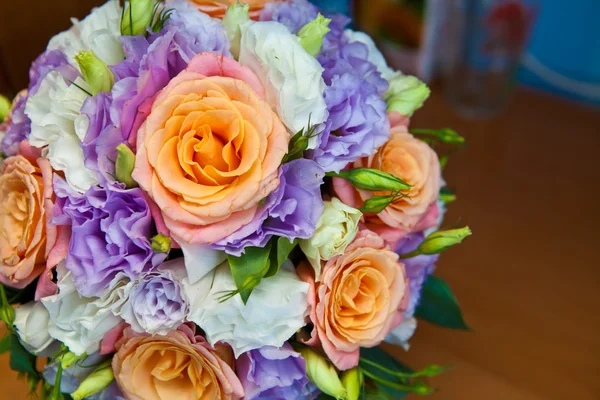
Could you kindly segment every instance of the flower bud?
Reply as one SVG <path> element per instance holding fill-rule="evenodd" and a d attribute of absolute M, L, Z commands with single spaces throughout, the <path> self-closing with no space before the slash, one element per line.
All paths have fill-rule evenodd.
<path fill-rule="evenodd" d="M 415 110 L 421 107 L 430 94 L 430 90 L 425 83 L 413 76 L 397 73 L 393 78 L 389 80 L 390 88 L 384 93 L 383 97 L 387 104 L 387 112 L 396 111 L 405 116 L 411 116 Z"/>
<path fill-rule="evenodd" d="M 6 97 L 2 95 L 0 95 L 0 123 L 4 121 L 5 118 L 9 115 L 11 108 L 11 101 Z"/>
<path fill-rule="evenodd" d="M 104 61 L 103 61 L 95 55 L 93 51 L 80 51 L 75 57 L 84 78 L 91 88 L 93 95 L 103 92 L 110 92 L 114 83 L 114 76 Z"/>
<path fill-rule="evenodd" d="M 306 362 L 307 375 L 310 381 L 320 389 L 324 393 L 338 399 L 346 399 L 346 390 L 343 385 L 334 366 L 327 360 L 319 354 L 307 347 L 306 347 L 299 351 Z"/>
<path fill-rule="evenodd" d="M 300 43 L 305 50 L 312 56 L 316 56 L 321 50 L 324 36 L 330 31 L 328 26 L 332 19 L 325 18 L 319 13 L 315 19 L 302 27 L 298 33 L 298 37 L 300 38 Z"/>
<path fill-rule="evenodd" d="M 121 34 L 127 36 L 145 35 L 147 28 L 151 23 L 155 10 L 154 0 L 130 0 L 125 8 L 121 22 Z"/>
<path fill-rule="evenodd" d="M 376 169 L 366 168 L 358 168 L 350 170 L 343 170 L 338 174 L 329 174 L 329 175 L 341 177 L 346 179 L 355 187 L 360 190 L 377 191 L 384 191 L 397 192 L 409 190 L 411 185 L 403 181 L 395 176 Z"/>
<path fill-rule="evenodd" d="M 222 24 L 226 27 L 228 37 L 231 43 L 230 50 L 231 53 L 236 60 L 239 58 L 241 35 L 241 26 L 249 21 L 250 21 L 249 14 L 249 4 L 238 2 L 229 6 L 223 19 L 222 20 Z"/>
<path fill-rule="evenodd" d="M 154 252 L 161 253 L 166 253 L 170 250 L 171 246 L 171 241 L 170 237 L 164 235 L 159 233 L 151 239 L 151 247 Z"/>
<path fill-rule="evenodd" d="M 363 382 L 363 375 L 361 370 L 357 367 L 342 372 L 341 377 L 342 383 L 347 393 L 346 400 L 358 400 L 360 396 L 362 388 Z"/>
<path fill-rule="evenodd" d="M 394 195 L 385 195 L 383 196 L 374 196 L 366 200 L 365 201 L 360 209 L 361 212 L 366 213 L 377 214 L 384 210 L 388 206 L 395 200 L 396 196 Z"/>
<path fill-rule="evenodd" d="M 469 227 L 461 228 L 443 231 L 437 231 L 430 234 L 421 244 L 418 248 L 419 253 L 431 255 L 440 253 L 446 249 L 461 242 L 472 233 Z"/>
<path fill-rule="evenodd" d="M 80 360 L 87 358 L 87 354 L 84 353 L 80 355 L 79 356 L 70 351 L 60 357 L 60 362 L 63 369 L 65 369 L 69 368 L 74 364 Z"/>
<path fill-rule="evenodd" d="M 100 392 L 110 385 L 114 381 L 114 376 L 112 368 L 109 362 L 103 363 L 87 377 L 83 380 L 75 392 L 71 393 L 72 400 L 81 400 Z"/>
<path fill-rule="evenodd" d="M 132 178 L 132 173 L 135 166 L 135 155 L 133 152 L 126 144 L 123 143 L 116 147 L 118 152 L 115 166 L 115 176 L 117 180 L 125 184 L 127 188 L 133 188 L 138 186 L 137 182 Z"/>

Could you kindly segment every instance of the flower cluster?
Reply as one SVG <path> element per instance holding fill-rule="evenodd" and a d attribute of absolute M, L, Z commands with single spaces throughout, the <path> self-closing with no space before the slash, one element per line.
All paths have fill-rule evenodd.
<path fill-rule="evenodd" d="M 440 226 L 441 165 L 430 138 L 411 134 L 407 120 L 430 93 L 422 82 L 390 69 L 369 36 L 346 28 L 349 19 L 339 15 L 324 16 L 306 0 L 236 2 L 232 0 L 109 1 L 66 31 L 56 35 L 30 68 L 30 85 L 11 102 L 2 102 L 0 131 L 3 162 L 0 174 L 0 315 L 30 354 L 51 358 L 43 373 L 48 398 L 59 399 L 62 391 L 75 399 L 316 399 L 322 392 L 336 398 L 357 399 L 362 389 L 361 348 L 378 346 L 385 339 L 405 345 L 415 327 L 414 317 L 424 283 L 433 271 L 438 251 L 464 239 L 464 235 L 425 237 Z M 23 304 L 12 313 L 4 288 Z"/>

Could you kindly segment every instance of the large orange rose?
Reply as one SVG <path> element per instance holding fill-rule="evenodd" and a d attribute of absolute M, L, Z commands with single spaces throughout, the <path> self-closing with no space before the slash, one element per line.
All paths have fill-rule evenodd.
<path fill-rule="evenodd" d="M 408 132 L 407 126 L 408 120 L 404 119 L 392 127 L 390 139 L 372 156 L 358 160 L 353 164 L 352 168 L 366 167 L 378 169 L 391 174 L 412 185 L 410 191 L 406 192 L 406 196 L 394 202 L 381 212 L 377 214 L 365 214 L 364 219 L 367 228 L 378 233 L 389 243 L 394 243 L 410 232 L 421 231 L 436 225 L 438 215 L 437 200 L 441 186 L 441 169 L 437 154 L 428 144 L 416 138 Z M 346 180 L 339 178 L 335 178 L 333 183 L 335 192 L 343 202 L 358 209 L 370 196 L 389 194 L 357 190 Z"/>
<path fill-rule="evenodd" d="M 313 268 L 306 264 L 301 265 L 298 270 L 300 277 L 312 286 L 308 298 L 311 309 L 310 317 L 314 325 L 312 340 L 307 343 L 311 345 L 321 344 L 326 354 L 341 371 L 358 365 L 360 347 L 370 347 L 378 345 L 402 320 L 403 311 L 408 303 L 408 284 L 404 266 L 399 260 L 399 256 L 388 248 L 382 238 L 374 233 L 366 230 L 360 232 L 343 254 L 324 262 L 321 282 L 315 284 Z"/>
<path fill-rule="evenodd" d="M 223 360 L 215 349 L 208 344 L 203 337 L 196 335 L 194 325 L 183 324 L 178 330 L 169 332 L 166 336 L 135 333 L 131 328 L 126 328 L 121 339 L 116 344 L 117 351 L 112 362 L 113 371 L 116 380 L 126 397 L 131 400 L 228 400 L 241 399 L 244 394 L 243 388 L 232 367 Z"/>
<path fill-rule="evenodd" d="M 187 0 L 192 4 L 196 6 L 200 11 L 216 18 L 223 18 L 229 6 L 235 4 L 241 0 Z M 250 18 L 255 20 L 258 19 L 260 12 L 267 3 L 279 1 L 281 0 L 244 0 L 240 1 L 249 5 L 249 12 Z M 168 2 L 175 1 L 177 0 L 168 0 Z"/>
<path fill-rule="evenodd" d="M 30 147 L 24 140 L 19 147 L 19 155 L 8 157 L 4 162 L 0 179 L 0 282 L 12 287 L 23 288 L 37 277 L 47 268 L 53 267 L 63 258 L 66 248 L 64 240 L 60 240 L 61 250 L 57 247 L 58 229 L 49 223 L 55 198 L 52 188 L 53 171 L 47 159 L 41 157 L 41 150 Z"/>
<path fill-rule="evenodd" d="M 255 74 L 232 59 L 211 53 L 202 53 L 193 58 L 186 70 L 173 79 L 154 101 L 150 114 L 138 133 L 137 143 L 138 151 L 133 176 L 155 201 L 162 212 L 166 226 L 180 243 L 207 244 L 224 238 L 252 220 L 260 202 L 279 185 L 278 168 L 288 148 L 289 135 L 281 121 L 264 100 L 264 88 Z"/>

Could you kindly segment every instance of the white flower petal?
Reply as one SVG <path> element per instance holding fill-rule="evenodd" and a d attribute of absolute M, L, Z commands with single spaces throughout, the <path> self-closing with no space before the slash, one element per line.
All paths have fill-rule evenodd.
<path fill-rule="evenodd" d="M 15 311 L 15 319 L 14 324 L 17 330 L 19 338 L 21 342 L 27 350 L 34 354 L 45 357 L 49 357 L 60 348 L 60 344 L 51 337 L 48 330 L 49 320 L 49 314 L 45 307 L 39 302 L 29 302 L 18 307 Z"/>
<path fill-rule="evenodd" d="M 59 275 L 58 294 L 44 298 L 40 300 L 49 312 L 49 322 L 48 329 L 49 335 L 65 344 L 73 353 L 80 355 L 84 353 L 91 354 L 97 352 L 100 347 L 100 342 L 103 338 L 105 333 L 120 323 L 122 319 L 114 315 L 109 304 L 104 299 L 82 297 L 77 291 L 70 272 L 66 270 L 63 262 L 57 268 Z"/>
<path fill-rule="evenodd" d="M 385 341 L 389 343 L 402 346 L 406 350 L 408 351 L 410 347 L 408 340 L 413 336 L 417 326 L 417 320 L 413 317 L 405 320 L 393 331 L 385 338 Z"/>
<path fill-rule="evenodd" d="M 307 128 L 309 120 L 312 126 L 324 122 L 327 116 L 327 109 L 323 94 L 326 86 L 322 76 L 323 69 L 316 59 L 307 53 L 298 42 L 298 38 L 290 33 L 284 25 L 276 22 L 256 22 L 243 25 L 239 62 L 253 70 L 261 80 L 267 92 L 267 102 L 276 110 L 283 123 L 294 133 Z M 314 148 L 316 144 L 316 139 L 309 142 L 309 148 Z"/>
<path fill-rule="evenodd" d="M 84 50 L 92 50 L 102 60 L 109 65 L 114 65 L 123 60 L 124 56 L 119 38 L 121 36 L 120 29 L 121 14 L 122 10 L 118 0 L 111 0 L 100 7 L 93 9 L 91 13 L 83 20 L 72 19 L 73 25 L 69 30 L 60 33 L 51 39 L 47 48 L 49 50 L 59 50 L 65 53 L 70 61 L 75 67 L 79 68 L 74 58 L 77 53 Z"/>
<path fill-rule="evenodd" d="M 308 284 L 300 280 L 291 264 L 285 264 L 275 276 L 264 279 L 254 290 L 245 306 L 238 294 L 225 302 L 218 302 L 223 292 L 237 289 L 227 263 L 224 263 L 216 269 L 213 284 L 209 294 L 199 307 L 192 308 L 189 319 L 197 324 L 205 331 L 207 339 L 213 345 L 220 341 L 230 344 L 236 357 L 244 352 L 266 346 L 280 347 L 299 329 L 305 325 L 305 319 L 308 314 L 308 304 L 307 300 Z"/>
<path fill-rule="evenodd" d="M 175 239 L 182 249 L 185 261 L 185 265 L 189 282 L 193 284 L 197 282 L 216 267 L 226 260 L 226 254 L 222 251 L 213 249 L 209 246 L 204 244 L 192 244 L 175 238 Z"/>
<path fill-rule="evenodd" d="M 44 153 L 56 171 L 64 171 L 66 179 L 70 186 L 82 193 L 98 183 L 95 174 L 84 166 L 84 155 L 79 141 L 86 135 L 88 122 L 86 117 L 80 114 L 80 109 L 88 96 L 80 87 L 87 90 L 89 86 L 82 79 L 78 78 L 74 85 L 69 85 L 59 73 L 55 71 L 49 73 L 43 80 L 37 93 L 29 98 L 25 108 L 25 112 L 31 121 L 30 145 L 37 147 L 49 146 Z"/>

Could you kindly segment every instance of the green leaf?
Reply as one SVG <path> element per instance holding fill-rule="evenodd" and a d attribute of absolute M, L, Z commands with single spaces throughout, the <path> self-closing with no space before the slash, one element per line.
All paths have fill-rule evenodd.
<path fill-rule="evenodd" d="M 36 356 L 28 352 L 22 345 L 16 336 L 12 335 L 10 342 L 10 366 L 12 370 L 23 373 L 36 375 L 38 373 L 36 369 Z"/>
<path fill-rule="evenodd" d="M 8 333 L 0 340 L 0 354 L 3 354 L 9 351 L 10 351 L 11 341 L 12 334 Z"/>
<path fill-rule="evenodd" d="M 236 286 L 244 304 L 246 304 L 253 289 L 258 285 L 269 270 L 270 264 L 269 257 L 272 245 L 270 241 L 264 248 L 256 247 L 247 247 L 244 254 L 239 257 L 228 255 L 228 259 L 230 267 Z"/>
<path fill-rule="evenodd" d="M 272 249 L 270 256 L 270 267 L 265 277 L 266 278 L 273 276 L 278 272 L 281 266 L 288 258 L 293 249 L 297 246 L 298 242 L 297 240 L 290 242 L 288 238 L 282 237 L 278 237 L 273 239 L 277 243 Z"/>
<path fill-rule="evenodd" d="M 413 370 L 399 362 L 399 361 L 387 353 L 379 347 L 375 347 L 371 348 L 361 348 L 360 358 L 371 361 L 391 370 L 408 373 L 413 372 Z M 409 392 L 389 387 L 375 382 L 380 393 L 384 393 L 391 399 L 401 399 L 410 393 Z M 383 375 L 389 377 L 388 379 L 394 379 L 396 378 L 389 375 L 382 374 L 381 371 L 369 365 L 361 364 L 361 368 L 368 373 L 370 372 L 379 376 Z M 373 400 L 381 398 L 382 397 L 372 397 Z"/>
<path fill-rule="evenodd" d="M 416 310 L 415 315 L 419 318 L 434 324 L 453 329 L 464 330 L 471 330 L 464 320 L 457 300 L 448 285 L 440 278 L 430 275 L 423 286 L 420 303 Z"/>

